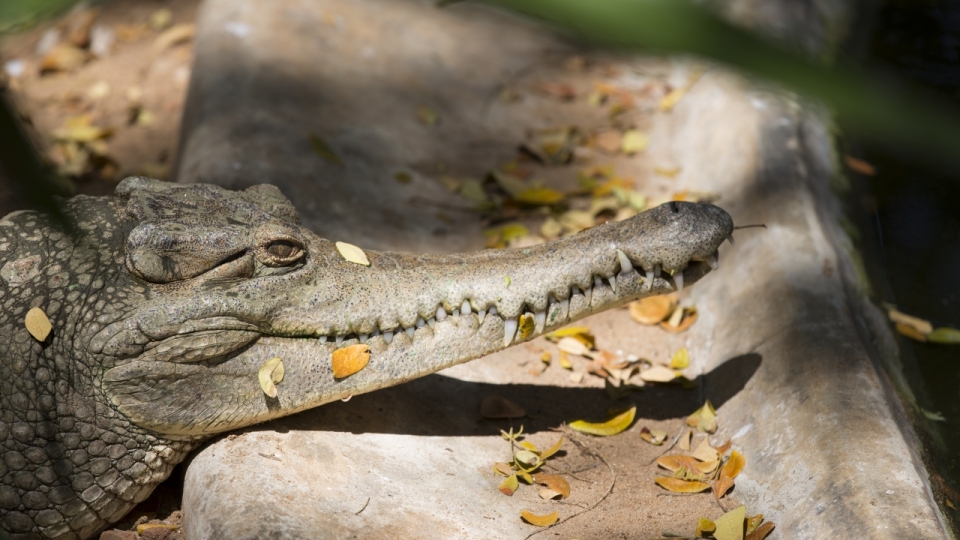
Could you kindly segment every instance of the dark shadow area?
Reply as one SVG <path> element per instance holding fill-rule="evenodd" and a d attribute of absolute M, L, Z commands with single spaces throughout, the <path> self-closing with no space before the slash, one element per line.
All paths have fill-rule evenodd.
<path fill-rule="evenodd" d="M 701 406 L 704 394 L 718 408 L 742 390 L 760 367 L 762 360 L 760 354 L 749 353 L 729 359 L 711 372 L 694 380 L 695 388 L 686 391 L 678 385 L 649 385 L 620 400 L 611 399 L 604 390 L 595 388 L 575 388 L 522 384 L 505 385 L 470 382 L 435 374 L 393 387 L 354 397 L 348 402 L 336 402 L 250 429 L 284 432 L 296 430 L 402 434 L 420 436 L 487 436 L 501 429 L 522 424 L 527 432 L 543 431 L 577 419 L 604 421 L 610 409 L 620 409 L 636 405 L 638 418 L 661 420 L 684 417 Z M 527 410 L 526 417 L 511 420 L 484 420 L 479 413 L 481 400 L 490 395 L 502 396 Z"/>

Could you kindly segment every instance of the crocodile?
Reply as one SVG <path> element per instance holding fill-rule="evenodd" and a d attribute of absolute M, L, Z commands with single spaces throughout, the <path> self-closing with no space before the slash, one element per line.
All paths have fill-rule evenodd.
<path fill-rule="evenodd" d="M 447 255 L 366 251 L 367 264 L 346 259 L 336 244 L 304 228 L 294 207 L 275 186 L 258 185 L 239 192 L 205 184 L 180 185 L 135 176 L 122 181 L 110 197 L 78 196 L 61 202 L 69 227 L 41 212 L 22 210 L 0 219 L 0 508 L 0 528 L 15 539 L 87 539 L 118 520 L 152 491 L 191 450 L 215 435 L 406 381 L 497 351 L 583 317 L 646 296 L 667 293 L 697 281 L 716 267 L 719 244 L 732 237 L 733 221 L 725 211 L 708 203 L 670 202 L 623 221 L 601 225 L 575 235 L 530 247 Z M 335 377 L 331 361 L 336 350 L 361 344 L 369 347 L 368 365 L 350 376 Z M 261 366 L 279 357 L 285 374 L 269 394 L 259 381 Z M 53 327 L 48 336 L 32 335 L 24 317 L 38 307 Z"/>

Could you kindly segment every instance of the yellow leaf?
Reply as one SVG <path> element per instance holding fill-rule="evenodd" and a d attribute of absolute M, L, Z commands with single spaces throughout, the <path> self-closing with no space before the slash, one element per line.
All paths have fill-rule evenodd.
<path fill-rule="evenodd" d="M 563 369 L 572 370 L 573 366 L 566 352 L 561 350 L 559 354 L 559 364 Z"/>
<path fill-rule="evenodd" d="M 569 497 L 570 493 L 570 484 L 561 476 L 542 473 L 534 475 L 534 481 L 558 493 L 563 498 Z"/>
<path fill-rule="evenodd" d="M 338 349 L 333 353 L 332 358 L 333 374 L 335 378 L 343 378 L 358 372 L 364 368 L 369 361 L 370 355 L 370 350 L 368 345 L 364 344 L 358 344 Z"/>
<path fill-rule="evenodd" d="M 661 445 L 665 440 L 667 435 L 666 431 L 660 430 L 651 430 L 644 426 L 641 430 L 640 437 L 644 440 L 652 444 L 657 445 Z"/>
<path fill-rule="evenodd" d="M 633 154 L 646 150 L 649 144 L 649 136 L 645 133 L 634 129 L 624 132 L 621 144 L 621 150 L 627 154 Z"/>
<path fill-rule="evenodd" d="M 695 427 L 701 432 L 712 433 L 717 430 L 718 422 L 716 411 L 708 399 L 703 406 L 687 418 L 686 422 L 688 426 Z"/>
<path fill-rule="evenodd" d="M 689 355 L 688 351 L 686 347 L 682 347 L 675 353 L 671 359 L 670 364 L 670 368 L 677 369 L 684 369 L 688 367 L 690 362 Z"/>
<path fill-rule="evenodd" d="M 656 365 L 646 370 L 641 371 L 639 375 L 642 380 L 649 382 L 660 382 L 664 383 L 673 381 L 677 376 L 675 371 L 664 366 Z"/>
<path fill-rule="evenodd" d="M 763 540 L 775 529 L 775 524 L 771 522 L 767 522 L 760 525 L 755 531 L 748 533 L 748 534 L 745 540 Z"/>
<path fill-rule="evenodd" d="M 544 351 L 541 355 L 541 361 L 548 365 L 549 365 L 552 359 L 552 354 L 548 351 Z"/>
<path fill-rule="evenodd" d="M 926 338 L 931 342 L 946 344 L 960 344 L 960 330 L 947 327 L 943 327 L 934 329 Z"/>
<path fill-rule="evenodd" d="M 326 142 L 324 139 L 315 134 L 310 134 L 309 137 L 311 148 L 317 155 L 326 160 L 340 166 L 343 166 L 343 162 L 340 158 Z"/>
<path fill-rule="evenodd" d="M 583 343 L 572 337 L 562 337 L 557 345 L 561 352 L 582 356 L 589 354 L 589 349 Z"/>
<path fill-rule="evenodd" d="M 746 507 L 742 505 L 715 520 L 716 528 L 713 534 L 716 540 L 744 540 L 744 531 L 746 515 Z"/>
<path fill-rule="evenodd" d="M 763 514 L 758 514 L 754 516 L 747 519 L 746 529 L 746 533 L 748 536 L 758 528 L 763 521 Z"/>
<path fill-rule="evenodd" d="M 707 490 L 710 486 L 704 482 L 683 480 L 678 478 L 670 477 L 658 477 L 654 479 L 656 483 L 669 491 L 677 493 L 698 493 Z"/>
<path fill-rule="evenodd" d="M 570 428 L 586 433 L 599 436 L 608 436 L 615 435 L 624 431 L 632 424 L 635 417 L 636 408 L 635 406 L 603 423 L 590 423 L 582 420 L 578 420 L 570 423 Z"/>
<path fill-rule="evenodd" d="M 655 325 L 666 319 L 675 308 L 676 304 L 676 295 L 671 294 L 648 297 L 634 302 L 629 303 L 629 311 L 632 319 L 639 324 L 648 325 Z"/>
<path fill-rule="evenodd" d="M 705 533 L 711 533 L 716 530 L 716 526 L 714 522 L 706 518 L 699 518 L 698 523 L 696 529 L 695 536 L 700 537 L 705 536 L 704 532 Z"/>
<path fill-rule="evenodd" d="M 681 171 L 680 167 L 675 165 L 667 166 L 664 165 L 654 166 L 654 173 L 671 178 L 675 177 Z"/>
<path fill-rule="evenodd" d="M 559 515 L 556 511 L 550 514 L 544 515 L 537 515 L 525 510 L 520 513 L 523 520 L 533 525 L 541 527 L 547 527 L 556 523 L 558 520 Z"/>
<path fill-rule="evenodd" d="M 896 331 L 902 335 L 920 342 L 927 342 L 927 335 L 920 332 L 912 326 L 902 323 L 896 323 L 895 326 Z"/>
<path fill-rule="evenodd" d="M 715 470 L 720 461 L 715 461 L 703 463 L 699 461 L 692 456 L 682 455 L 667 455 L 659 458 L 655 461 L 658 465 L 672 472 L 676 472 L 684 468 L 698 471 L 699 473 L 708 474 Z"/>
<path fill-rule="evenodd" d="M 686 431 L 681 437 L 678 443 L 678 447 L 682 450 L 689 451 L 691 447 L 692 431 Z"/>
<path fill-rule="evenodd" d="M 889 319 L 893 322 L 902 324 L 912 328 L 921 334 L 926 335 L 930 334 L 934 329 L 929 321 L 905 314 L 895 309 L 889 309 L 888 314 Z"/>
<path fill-rule="evenodd" d="M 541 236 L 549 240 L 557 238 L 562 234 L 563 228 L 559 221 L 552 217 L 548 217 L 541 226 L 539 230 Z"/>
<path fill-rule="evenodd" d="M 515 200 L 521 203 L 536 206 L 548 206 L 558 203 L 564 199 L 563 193 L 547 187 L 537 186 L 524 189 L 515 196 Z"/>
<path fill-rule="evenodd" d="M 161 523 L 142 523 L 144 524 L 137 525 L 136 529 L 138 534 L 142 536 L 144 532 L 150 529 L 159 529 L 176 530 L 180 528 L 178 525 L 165 524 Z"/>
<path fill-rule="evenodd" d="M 719 455 L 716 449 L 709 445 L 709 440 L 706 436 L 692 453 L 691 456 L 703 462 L 711 462 L 719 459 Z"/>
<path fill-rule="evenodd" d="M 358 247 L 348 243 L 342 242 L 336 242 L 336 248 L 346 261 L 361 265 L 368 266 L 370 265 L 369 261 L 363 250 Z"/>
<path fill-rule="evenodd" d="M 516 474 L 519 479 L 524 481 L 526 484 L 531 485 L 534 483 L 531 475 L 527 472 L 523 470 L 518 470 Z"/>
<path fill-rule="evenodd" d="M 52 325 L 43 309 L 39 307 L 32 307 L 26 314 L 24 320 L 25 327 L 31 335 L 38 341 L 42 343 L 48 338 L 52 330 Z"/>
<path fill-rule="evenodd" d="M 457 186 L 456 191 L 465 198 L 475 203 L 478 207 L 482 207 L 491 203 L 479 180 L 473 179 L 465 180 Z"/>
<path fill-rule="evenodd" d="M 559 451 L 561 447 L 563 442 L 563 438 L 561 436 L 556 443 L 548 449 L 540 454 L 541 459 L 545 460 L 549 458 L 554 455 L 558 451 Z"/>
<path fill-rule="evenodd" d="M 282 381 L 284 374 L 284 369 L 282 361 L 278 356 L 270 359 L 262 365 L 258 372 L 258 378 L 262 389 L 265 394 L 272 398 L 277 398 L 277 389 L 275 385 Z"/>
<path fill-rule="evenodd" d="M 529 450 L 522 450 L 514 453 L 514 462 L 522 471 L 530 472 L 540 467 L 543 462 L 540 456 Z"/>
<path fill-rule="evenodd" d="M 509 476 L 502 481 L 498 488 L 500 492 L 511 497 L 519 487 L 519 482 L 517 477 L 515 474 Z"/>
<path fill-rule="evenodd" d="M 568 327 L 549 332 L 545 336 L 548 340 L 556 342 L 557 341 L 564 337 L 569 337 L 588 336 L 591 342 L 594 340 L 589 327 L 577 326 L 575 327 Z"/>
<path fill-rule="evenodd" d="M 540 450 L 532 443 L 528 441 L 522 441 L 521 446 L 539 455 L 540 454 Z"/>

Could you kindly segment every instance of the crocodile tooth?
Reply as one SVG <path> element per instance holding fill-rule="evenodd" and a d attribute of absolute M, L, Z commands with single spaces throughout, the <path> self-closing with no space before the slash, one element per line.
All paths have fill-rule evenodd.
<path fill-rule="evenodd" d="M 446 312 L 442 306 L 441 306 L 437 308 L 436 317 L 436 321 L 442 321 L 447 317 L 447 313 Z"/>
<path fill-rule="evenodd" d="M 318 337 L 318 342 L 322 344 L 327 342 L 328 336 L 325 335 Z"/>
<path fill-rule="evenodd" d="M 594 276 L 594 288 L 598 288 L 601 287 L 603 282 L 601 277 L 599 276 Z"/>
<path fill-rule="evenodd" d="M 387 331 L 383 333 L 383 337 L 385 341 L 388 345 L 391 343 L 394 336 L 394 332 L 392 331 Z"/>
<path fill-rule="evenodd" d="M 360 343 L 366 342 L 369 336 L 366 334 L 359 334 L 358 338 Z"/>
<path fill-rule="evenodd" d="M 341 335 L 337 335 L 335 341 L 338 346 L 342 343 L 343 340 L 343 336 Z"/>
<path fill-rule="evenodd" d="M 646 290 L 652 290 L 653 285 L 655 276 L 653 270 L 649 270 L 651 271 L 646 271 L 645 286 Z"/>
<path fill-rule="evenodd" d="M 518 326 L 518 321 L 515 317 L 514 319 L 508 319 L 504 321 L 504 347 L 509 346 L 513 340 L 517 332 Z"/>
<path fill-rule="evenodd" d="M 454 309 L 450 317 L 451 317 L 451 321 L 454 325 L 458 325 L 459 321 L 460 313 L 458 309 Z"/>
<path fill-rule="evenodd" d="M 565 299 L 560 302 L 561 310 L 561 315 L 560 320 L 564 320 L 568 318 L 569 312 L 569 303 L 570 303 L 569 299 Z"/>
<path fill-rule="evenodd" d="M 496 306 L 491 306 L 488 311 L 489 314 L 492 315 L 498 315 L 498 312 Z"/>
<path fill-rule="evenodd" d="M 614 275 L 608 278 L 607 279 L 607 280 L 614 294 L 618 293 L 617 292 L 617 280 L 616 275 Z"/>
<path fill-rule="evenodd" d="M 487 311 L 486 309 L 482 309 L 477 312 L 478 322 L 478 326 L 483 324 L 484 319 L 486 315 Z"/>
<path fill-rule="evenodd" d="M 673 278 L 678 292 L 683 290 L 684 281 L 682 271 L 679 271 L 674 274 Z"/>
<path fill-rule="evenodd" d="M 621 267 L 621 273 L 633 271 L 633 266 L 631 262 L 624 252 L 618 249 L 617 253 Z"/>
<path fill-rule="evenodd" d="M 433 318 L 431 318 L 426 321 L 430 328 L 434 330 L 437 320 Z"/>
<path fill-rule="evenodd" d="M 719 265 L 718 264 L 718 257 L 716 253 L 715 254 L 710 256 L 706 261 L 713 270 L 717 270 Z"/>
<path fill-rule="evenodd" d="M 375 337 L 379 335 L 380 335 L 381 331 L 380 331 L 379 327 L 375 327 L 371 335 L 371 337 Z"/>
<path fill-rule="evenodd" d="M 592 299 L 593 288 L 589 287 L 588 287 L 583 290 L 585 299 L 588 306 L 591 305 Z"/>
<path fill-rule="evenodd" d="M 462 303 L 460 309 L 460 313 L 464 315 L 467 315 L 471 313 L 471 307 L 469 301 L 465 299 Z"/>
<path fill-rule="evenodd" d="M 415 325 L 417 329 L 422 328 L 426 325 L 426 323 L 422 317 L 418 317 L 417 321 L 416 321 Z"/>
<path fill-rule="evenodd" d="M 660 277 L 661 275 L 662 268 L 660 264 L 658 264 L 654 266 L 654 273 L 655 277 Z"/>
<path fill-rule="evenodd" d="M 735 246 L 734 238 L 733 238 L 732 234 L 726 239 L 730 242 L 731 246 Z"/>
<path fill-rule="evenodd" d="M 546 318 L 546 311 L 538 311 L 534 313 L 535 327 L 535 333 L 539 334 L 543 331 Z"/>
<path fill-rule="evenodd" d="M 414 338 L 415 331 L 415 327 L 409 327 L 404 329 L 404 330 L 408 336 L 411 340 Z"/>

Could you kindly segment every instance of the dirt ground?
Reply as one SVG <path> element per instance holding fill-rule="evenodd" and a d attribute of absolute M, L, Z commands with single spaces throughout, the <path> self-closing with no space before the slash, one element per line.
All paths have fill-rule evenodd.
<path fill-rule="evenodd" d="M 191 31 L 198 4 L 197 0 L 107 2 L 95 10 L 70 14 L 21 33 L 5 36 L 0 43 L 3 82 L 10 88 L 27 124 L 33 127 L 42 151 L 74 182 L 77 193 L 100 195 L 111 193 L 117 181 L 136 173 L 167 180 L 176 160 L 179 126 L 190 74 L 192 51 Z M 643 444 L 627 449 L 608 440 L 567 433 L 574 446 L 559 456 L 552 472 L 570 473 L 575 495 L 567 504 L 587 510 L 585 502 L 617 497 L 624 502 L 637 498 L 675 497 L 651 482 L 657 467 L 652 463 L 668 447 Z M 685 504 L 659 504 L 652 508 L 631 508 L 624 504 L 593 505 L 583 517 L 595 523 L 652 521 L 678 526 L 664 526 L 661 535 L 690 534 L 698 516 L 716 517 L 738 505 L 732 497 L 719 502 L 710 494 L 691 496 Z M 182 468 L 176 468 L 174 475 L 113 529 L 100 536 L 111 540 L 142 538 L 180 540 Z M 569 384 L 569 373 L 557 367 L 557 347 L 540 340 L 523 346 L 531 360 L 513 369 L 543 383 Z M 627 434 L 636 439 L 642 427 L 668 432 L 668 446 L 683 429 L 683 420 L 676 418 L 638 422 Z M 550 98 L 563 100 L 571 90 L 561 85 L 542 84 L 536 90 Z M 594 321 L 596 335 L 609 347 L 619 338 L 606 333 L 602 318 Z M 539 532 L 539 537 L 563 537 L 564 525 Z M 550 350 L 555 363 L 546 369 L 538 359 L 544 350 Z M 641 399 L 648 413 L 660 390 L 653 390 Z M 556 415 L 558 411 L 529 411 L 534 418 Z M 661 99 L 668 89 L 657 87 L 648 99 Z M 135 532 L 142 524 L 170 525 L 175 528 L 157 527 Z M 542 447 L 549 442 L 541 434 L 531 439 Z M 592 408 L 599 411 L 609 399 L 597 399 Z M 93 35 L 109 36 L 93 46 Z M 603 387 L 601 378 L 588 386 Z M 597 537 L 606 537 L 602 530 L 595 530 Z M 522 493 L 535 498 L 530 488 Z M 423 112 L 428 123 L 430 111 Z"/>

